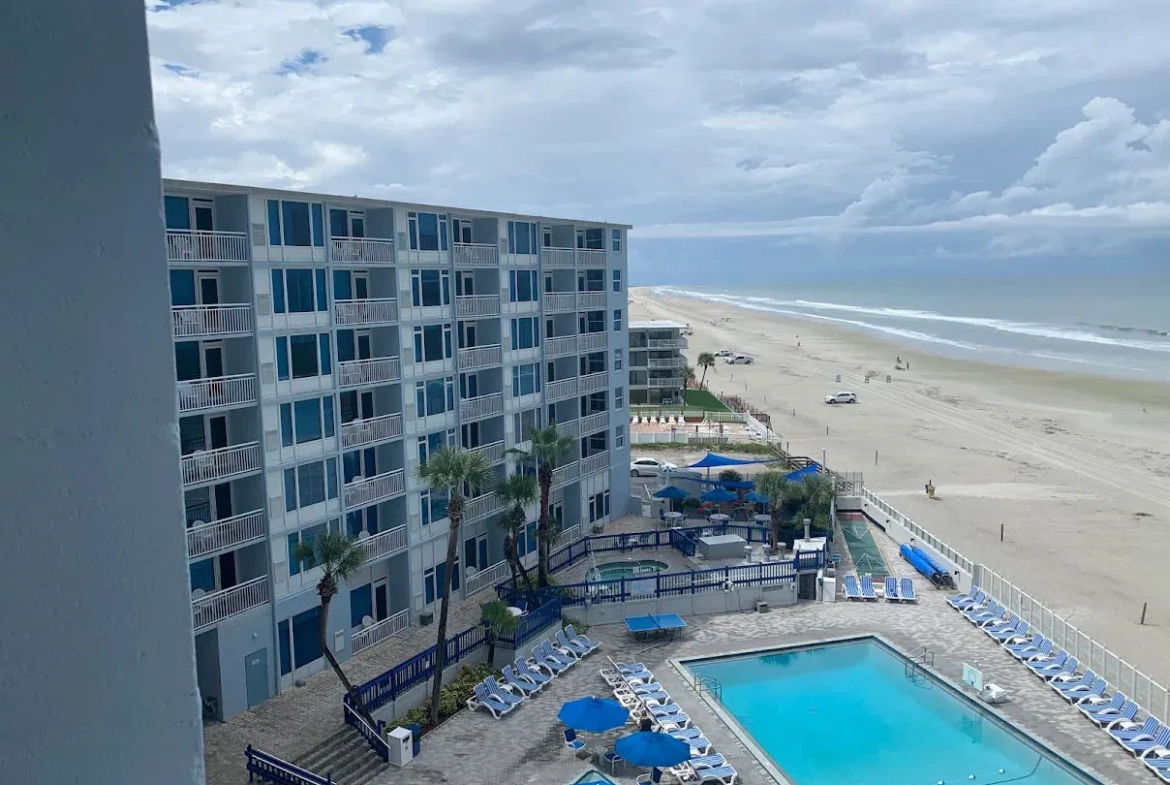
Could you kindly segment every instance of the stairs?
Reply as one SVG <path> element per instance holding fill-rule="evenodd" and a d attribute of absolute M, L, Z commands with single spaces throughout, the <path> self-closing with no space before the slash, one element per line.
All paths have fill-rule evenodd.
<path fill-rule="evenodd" d="M 372 750 L 359 733 L 344 725 L 335 733 L 292 762 L 321 776 L 331 775 L 333 782 L 339 785 L 364 785 L 388 765 Z"/>

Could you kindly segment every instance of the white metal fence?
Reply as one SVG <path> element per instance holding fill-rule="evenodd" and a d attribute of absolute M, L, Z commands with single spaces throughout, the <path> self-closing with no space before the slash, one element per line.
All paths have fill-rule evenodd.
<path fill-rule="evenodd" d="M 910 531 L 917 538 L 928 545 L 960 569 L 970 574 L 974 574 L 975 564 L 946 543 L 939 539 L 867 489 L 862 488 L 862 497 L 888 519 L 898 523 Z M 877 518 L 877 514 L 871 513 L 871 516 Z"/>

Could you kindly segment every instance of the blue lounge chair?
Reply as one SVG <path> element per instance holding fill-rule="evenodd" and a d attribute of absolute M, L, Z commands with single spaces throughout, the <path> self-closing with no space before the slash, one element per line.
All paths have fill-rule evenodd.
<path fill-rule="evenodd" d="M 506 703 L 513 704 L 519 704 L 525 700 L 524 693 L 516 694 L 500 685 L 494 676 L 487 676 L 484 682 L 489 694 Z"/>
<path fill-rule="evenodd" d="M 572 649 L 561 644 L 554 637 L 554 640 L 545 639 L 541 644 L 547 646 L 549 651 L 560 658 L 570 660 L 575 663 L 581 659 L 581 655 Z"/>
<path fill-rule="evenodd" d="M 571 728 L 568 728 L 563 731 L 564 737 L 565 747 L 575 753 L 585 748 L 586 743 L 577 737 L 575 730 Z"/>
<path fill-rule="evenodd" d="M 1081 702 L 1104 696 L 1104 692 L 1107 686 L 1107 682 L 1101 678 L 1097 678 L 1089 686 L 1079 685 L 1075 685 L 1067 689 L 1057 691 L 1060 695 L 1071 703 L 1079 705 Z"/>
<path fill-rule="evenodd" d="M 1163 779 L 1167 779 L 1170 774 L 1170 749 L 1164 748 L 1155 748 L 1155 749 L 1142 754 L 1137 757 L 1153 772 L 1159 774 Z"/>
<path fill-rule="evenodd" d="M 738 777 L 738 772 L 730 765 L 703 769 L 695 771 L 697 779 L 695 785 L 704 785 L 704 783 L 719 783 L 722 785 L 734 785 Z"/>
<path fill-rule="evenodd" d="M 1114 736 L 1120 745 L 1132 754 L 1139 757 L 1155 748 L 1170 745 L 1170 727 L 1159 724 L 1156 732 L 1152 734 L 1142 734 L 1132 738 L 1122 739 Z"/>
<path fill-rule="evenodd" d="M 1039 676 L 1046 679 L 1051 678 L 1061 673 L 1074 671 L 1078 664 L 1075 658 L 1070 658 L 1066 652 L 1062 650 L 1051 660 L 1043 660 L 1026 663 L 1031 670 Z"/>
<path fill-rule="evenodd" d="M 1025 644 L 1005 644 L 1005 648 L 1017 659 L 1027 662 L 1031 662 L 1050 655 L 1054 645 L 1052 641 L 1044 639 L 1040 635 L 1041 639 L 1039 645 Z"/>
<path fill-rule="evenodd" d="M 914 582 L 912 578 L 906 577 L 900 578 L 899 589 L 899 595 L 902 601 L 916 603 L 917 599 L 914 587 Z"/>
<path fill-rule="evenodd" d="M 886 576 L 884 580 L 884 593 L 887 601 L 896 602 L 902 601 L 898 591 L 896 578 L 892 576 Z"/>
<path fill-rule="evenodd" d="M 592 651 L 586 647 L 568 639 L 563 630 L 555 632 L 556 643 L 559 644 L 558 648 L 563 651 L 569 650 L 578 660 Z"/>
<path fill-rule="evenodd" d="M 1014 657 L 1018 651 L 1038 651 L 1044 640 L 1043 636 L 1036 632 L 1029 641 L 1018 643 L 1005 642 L 1003 645 Z"/>
<path fill-rule="evenodd" d="M 1074 672 L 1063 674 L 1058 674 L 1049 680 L 1049 686 L 1059 694 L 1068 689 L 1079 687 L 1090 687 L 1097 678 L 1096 674 L 1092 669 L 1088 669 L 1078 678 Z"/>
<path fill-rule="evenodd" d="M 1002 643 L 1013 642 L 1024 642 L 1030 628 L 1029 624 L 1022 620 L 1018 620 L 1014 628 L 993 632 L 985 630 L 990 637 Z"/>
<path fill-rule="evenodd" d="M 1156 717 L 1148 717 L 1140 726 L 1133 722 L 1120 724 L 1116 727 L 1107 730 L 1109 736 L 1120 744 L 1125 741 L 1129 741 L 1141 737 L 1153 738 L 1161 724 Z"/>
<path fill-rule="evenodd" d="M 543 689 L 544 684 L 539 683 L 528 677 L 518 674 L 511 665 L 505 665 L 502 670 L 506 684 L 514 689 L 518 690 L 527 695 L 532 695 Z"/>
<path fill-rule="evenodd" d="M 585 647 L 591 651 L 595 650 L 600 647 L 599 643 L 589 638 L 583 634 L 578 634 L 575 630 L 573 625 L 569 624 L 564 628 L 569 639 L 574 641 Z"/>
<path fill-rule="evenodd" d="M 627 676 L 615 670 L 603 668 L 599 670 L 599 674 L 611 688 L 615 688 L 633 683 L 649 683 L 654 681 L 654 676 L 650 671 L 646 670 L 634 672 Z"/>
<path fill-rule="evenodd" d="M 517 704 L 506 703 L 489 693 L 485 685 L 481 682 L 474 687 L 474 696 L 467 700 L 466 705 L 472 710 L 483 708 L 489 711 L 494 718 L 499 719 L 514 709 Z"/>
<path fill-rule="evenodd" d="M 974 624 L 979 624 L 999 621 L 1003 616 L 1005 612 L 1004 607 L 997 602 L 994 601 L 985 607 L 974 608 L 963 612 L 964 617 Z"/>
<path fill-rule="evenodd" d="M 578 659 L 563 652 L 552 644 L 549 640 L 545 639 L 539 645 L 546 658 L 551 658 L 559 661 L 568 666 L 572 666 L 578 662 Z"/>
<path fill-rule="evenodd" d="M 873 586 L 872 576 L 865 575 L 867 576 L 860 576 L 859 580 L 862 597 L 866 600 L 876 600 L 877 596 Z"/>
<path fill-rule="evenodd" d="M 856 577 L 852 575 L 844 575 L 844 586 L 846 594 L 846 598 L 850 600 L 859 600 L 864 598 L 858 585 Z"/>
<path fill-rule="evenodd" d="M 1100 727 L 1107 729 L 1117 726 L 1122 722 L 1133 722 L 1139 708 L 1134 700 L 1126 700 L 1119 708 L 1107 708 L 1097 711 L 1085 711 L 1086 716 L 1089 720 Z"/>
<path fill-rule="evenodd" d="M 1007 630 L 1013 630 L 1017 628 L 1020 621 L 1019 617 L 1015 614 L 1011 614 L 1009 619 L 1005 619 L 977 622 L 977 626 L 981 627 L 984 631 L 990 634 Z"/>
<path fill-rule="evenodd" d="M 610 663 L 617 671 L 622 672 L 642 670 L 648 670 L 647 666 L 643 663 L 627 663 L 617 662 L 609 658 Z"/>
<path fill-rule="evenodd" d="M 518 674 L 526 677 L 538 684 L 542 686 L 552 681 L 556 674 L 543 668 L 539 663 L 534 661 L 530 663 L 526 658 L 521 657 L 517 657 L 514 662 Z"/>
<path fill-rule="evenodd" d="M 1042 650 L 1047 648 L 1046 651 L 1023 658 L 1024 663 L 1030 667 L 1040 667 L 1057 662 L 1063 663 L 1067 658 L 1067 652 L 1057 648 L 1053 644 L 1046 647 L 1042 646 Z M 1050 640 L 1045 643 L 1052 643 Z"/>
<path fill-rule="evenodd" d="M 975 587 L 973 592 L 968 594 L 961 593 L 949 596 L 945 598 L 947 603 L 957 610 L 963 610 L 983 604 L 986 598 L 986 594 L 981 588 Z"/>
<path fill-rule="evenodd" d="M 542 644 L 539 644 L 531 650 L 536 663 L 556 674 L 562 673 L 571 667 L 571 663 L 546 653 Z"/>
<path fill-rule="evenodd" d="M 1116 692 L 1111 697 L 1099 696 L 1095 696 L 1076 704 L 1077 709 L 1088 716 L 1100 712 L 1119 709 L 1126 703 L 1126 696 L 1120 692 Z"/>
<path fill-rule="evenodd" d="M 726 759 L 720 753 L 709 754 L 711 755 L 693 757 L 686 763 L 695 769 L 708 768 L 712 768 L 727 765 Z"/>

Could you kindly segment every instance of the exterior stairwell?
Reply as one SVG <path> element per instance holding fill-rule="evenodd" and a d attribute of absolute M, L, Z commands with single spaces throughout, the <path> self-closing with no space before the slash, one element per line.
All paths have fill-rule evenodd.
<path fill-rule="evenodd" d="M 321 776 L 331 775 L 332 781 L 338 785 L 364 785 L 388 765 L 369 746 L 363 737 L 348 726 L 344 726 L 292 762 Z"/>

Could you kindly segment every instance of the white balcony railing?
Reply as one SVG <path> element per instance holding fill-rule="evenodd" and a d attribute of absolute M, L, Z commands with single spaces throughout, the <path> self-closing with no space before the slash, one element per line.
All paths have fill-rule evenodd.
<path fill-rule="evenodd" d="M 579 377 L 578 382 L 578 394 L 583 395 L 607 389 L 609 385 L 608 372 L 600 372 Z"/>
<path fill-rule="evenodd" d="M 561 487 L 578 479 L 580 475 L 580 465 L 575 461 L 574 462 L 558 468 L 553 473 L 552 488 L 556 488 Z"/>
<path fill-rule="evenodd" d="M 581 468 L 580 470 L 581 476 L 585 476 L 599 472 L 608 469 L 610 460 L 610 453 L 608 451 L 596 454 L 583 459 L 580 464 Z"/>
<path fill-rule="evenodd" d="M 543 308 L 546 313 L 557 312 L 572 311 L 576 310 L 577 304 L 577 298 L 575 294 L 571 293 L 546 293 L 542 295 L 543 304 Z"/>
<path fill-rule="evenodd" d="M 575 249 L 569 248 L 542 248 L 540 253 L 542 266 L 546 268 L 566 268 L 573 269 L 576 265 L 576 260 Z"/>
<path fill-rule="evenodd" d="M 342 449 L 353 448 L 386 440 L 402 437 L 403 431 L 402 414 L 391 414 L 363 420 L 359 419 L 343 424 L 341 429 Z"/>
<path fill-rule="evenodd" d="M 545 339 L 544 352 L 546 358 L 551 358 L 569 355 L 577 353 L 577 336 L 564 336 Z"/>
<path fill-rule="evenodd" d="M 456 313 L 459 318 L 474 318 L 498 316 L 500 312 L 500 297 L 496 295 L 467 295 L 456 297 Z"/>
<path fill-rule="evenodd" d="M 589 310 L 604 309 L 607 304 L 607 294 L 604 292 L 579 292 L 577 295 L 577 308 L 580 310 Z"/>
<path fill-rule="evenodd" d="M 685 364 L 684 358 L 680 357 L 672 358 L 649 358 L 646 367 L 656 369 L 681 369 Z"/>
<path fill-rule="evenodd" d="M 603 350 L 608 346 L 608 333 L 604 331 L 599 332 L 587 333 L 578 336 L 578 351 L 582 353 L 587 352 Z"/>
<path fill-rule="evenodd" d="M 231 232 L 167 230 L 166 235 L 168 262 L 245 262 L 249 261 L 247 234 Z"/>
<path fill-rule="evenodd" d="M 606 255 L 604 250 L 582 249 L 576 249 L 576 265 L 580 268 L 602 268 L 606 267 Z"/>
<path fill-rule="evenodd" d="M 646 349 L 680 349 L 687 348 L 687 340 L 684 338 L 676 339 L 651 339 L 647 341 Z M 640 347 L 631 347 L 635 349 Z"/>
<path fill-rule="evenodd" d="M 371 385 L 398 381 L 400 377 L 400 363 L 398 357 L 384 357 L 340 362 L 337 365 L 338 382 L 341 387 Z"/>
<path fill-rule="evenodd" d="M 499 512 L 503 509 L 503 505 L 496 493 L 492 492 L 466 500 L 464 505 L 463 522 L 468 523 Z"/>
<path fill-rule="evenodd" d="M 464 598 L 469 597 L 485 589 L 493 586 L 509 577 L 510 573 L 509 563 L 505 559 L 480 571 L 467 575 L 465 579 L 464 592 Z"/>
<path fill-rule="evenodd" d="M 355 326 L 385 324 L 391 324 L 398 321 L 398 312 L 396 299 L 391 298 L 380 298 L 376 299 L 344 300 L 334 301 L 334 314 L 337 325 L 342 326 Z"/>
<path fill-rule="evenodd" d="M 580 434 L 585 435 L 603 430 L 609 427 L 610 420 L 610 416 L 609 412 L 599 412 L 585 417 L 580 420 Z"/>
<path fill-rule="evenodd" d="M 640 385 L 631 382 L 631 386 L 646 386 L 652 388 L 660 388 L 665 389 L 682 388 L 683 384 L 681 377 L 659 378 L 649 378 L 646 382 Z"/>
<path fill-rule="evenodd" d="M 453 256 L 456 266 L 490 267 L 499 266 L 499 250 L 496 244 L 478 244 L 456 243 L 453 246 Z"/>
<path fill-rule="evenodd" d="M 468 399 L 460 400 L 460 415 L 462 419 L 473 419 L 491 416 L 499 414 L 503 411 L 503 397 L 501 393 L 493 393 Z"/>
<path fill-rule="evenodd" d="M 410 628 L 410 609 L 405 609 L 385 619 L 352 634 L 351 639 L 352 650 L 355 654 Z"/>
<path fill-rule="evenodd" d="M 474 448 L 469 449 L 469 452 L 474 452 L 481 453 L 493 464 L 504 461 L 505 448 L 505 444 L 502 440 L 493 443 Z"/>
<path fill-rule="evenodd" d="M 257 399 L 256 377 L 253 373 L 229 376 L 179 381 L 177 387 L 179 413 L 187 413 L 212 408 L 255 403 Z"/>
<path fill-rule="evenodd" d="M 487 367 L 497 366 L 502 363 L 502 347 L 499 344 L 458 349 L 459 368 L 464 371 Z"/>
<path fill-rule="evenodd" d="M 333 262 L 348 263 L 394 264 L 394 245 L 392 240 L 388 239 L 366 238 L 332 238 L 332 245 Z"/>
<path fill-rule="evenodd" d="M 221 336 L 250 333 L 253 329 L 251 306 L 246 304 L 177 306 L 172 308 L 172 318 L 173 334 L 174 338 L 191 338 Z"/>
<path fill-rule="evenodd" d="M 207 451 L 199 451 L 181 458 L 182 481 L 184 486 L 219 481 L 235 476 L 258 471 L 262 468 L 261 453 L 259 441 Z"/>
<path fill-rule="evenodd" d="M 577 394 L 577 378 L 563 380 L 546 383 L 545 394 L 546 400 L 551 401 L 573 396 Z"/>
<path fill-rule="evenodd" d="M 263 510 L 257 510 L 228 518 L 187 528 L 187 537 L 188 557 L 193 559 L 217 552 L 231 549 L 265 536 Z"/>
<path fill-rule="evenodd" d="M 572 438 L 578 438 L 580 434 L 580 421 L 576 420 L 555 424 L 559 434 L 571 437 Z"/>
<path fill-rule="evenodd" d="M 344 486 L 343 503 L 346 508 L 362 506 L 373 504 L 405 492 L 405 470 L 399 469 L 365 479 L 356 476 L 349 484 Z"/>
<path fill-rule="evenodd" d="M 201 590 L 196 590 L 192 597 L 193 626 L 196 631 L 231 617 L 265 604 L 269 601 L 269 586 L 267 577 L 263 576 L 217 592 L 195 596 Z"/>
<path fill-rule="evenodd" d="M 393 529 L 363 538 L 359 536 L 358 545 L 364 550 L 366 562 L 381 558 L 393 553 L 405 550 L 408 544 L 407 531 L 406 525 L 402 525 Z"/>

